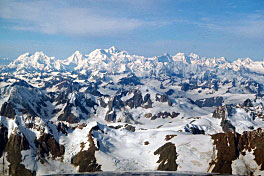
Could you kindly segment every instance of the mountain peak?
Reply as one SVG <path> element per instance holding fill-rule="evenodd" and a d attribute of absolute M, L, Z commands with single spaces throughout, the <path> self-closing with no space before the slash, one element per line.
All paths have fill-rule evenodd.
<path fill-rule="evenodd" d="M 37 51 L 32 55 L 45 55 L 43 51 Z"/>
<path fill-rule="evenodd" d="M 117 53 L 121 51 L 114 46 L 112 46 L 108 49 L 109 53 Z"/>
<path fill-rule="evenodd" d="M 246 58 L 245 57 L 244 62 L 248 64 L 254 61 L 251 60 L 253 59 L 247 58 Z"/>
<path fill-rule="evenodd" d="M 64 63 L 67 65 L 71 64 L 72 63 L 76 65 L 77 65 L 82 62 L 82 60 L 83 56 L 80 51 L 78 51 L 78 50 L 74 52 L 71 56 L 66 59 Z"/>
<path fill-rule="evenodd" d="M 72 54 L 75 55 L 82 55 L 80 51 L 78 50 L 77 50 Z"/>
<path fill-rule="evenodd" d="M 199 55 L 194 53 L 190 53 L 189 56 L 190 57 L 194 58 L 195 59 L 200 59 L 200 56 Z"/>
<path fill-rule="evenodd" d="M 45 59 L 43 58 L 50 59 L 47 55 L 45 55 L 43 51 L 37 51 L 32 55 L 29 56 L 35 59 L 33 60 Z"/>

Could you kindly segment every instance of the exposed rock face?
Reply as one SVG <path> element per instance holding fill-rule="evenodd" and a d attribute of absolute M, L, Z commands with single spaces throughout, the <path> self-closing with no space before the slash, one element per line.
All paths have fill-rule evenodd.
<path fill-rule="evenodd" d="M 178 166 L 176 163 L 177 156 L 176 149 L 175 145 L 173 143 L 169 142 L 158 148 L 154 153 L 154 155 L 160 155 L 159 160 L 158 159 L 157 163 L 160 163 L 157 169 L 157 170 L 170 171 L 176 171 Z"/>
<path fill-rule="evenodd" d="M 187 83 L 183 83 L 181 86 L 181 90 L 186 91 L 188 91 L 190 87 L 191 86 Z"/>
<path fill-rule="evenodd" d="M 255 156 L 255 162 L 260 166 L 261 166 L 260 170 L 264 170 L 264 133 L 263 129 L 258 129 L 253 131 L 243 132 L 243 134 L 233 133 L 234 132 L 220 133 L 212 135 L 212 139 L 214 140 L 214 145 L 216 146 L 217 154 L 216 158 L 210 163 L 212 171 L 212 172 L 224 174 L 232 174 L 232 162 L 240 157 L 238 156 L 241 155 L 246 155 L 246 151 L 251 152 L 253 151 L 253 155 Z M 255 170 L 249 166 L 247 166 L 247 173 L 254 173 Z"/>
<path fill-rule="evenodd" d="M 68 126 L 61 122 L 59 122 L 57 126 L 58 133 L 59 132 L 60 132 L 66 135 L 68 134 L 67 129 L 68 131 Z"/>
<path fill-rule="evenodd" d="M 42 157 L 45 157 L 46 154 L 48 156 L 50 154 L 51 154 L 53 159 L 55 159 L 57 157 L 61 157 L 63 156 L 65 151 L 65 147 L 64 146 L 59 144 L 51 134 L 44 133 L 40 138 L 35 141 L 35 144 L 38 150 L 38 154 Z"/>
<path fill-rule="evenodd" d="M 169 89 L 166 93 L 166 95 L 170 96 L 171 95 L 175 92 L 174 91 L 173 89 Z"/>
<path fill-rule="evenodd" d="M 143 103 L 143 98 L 141 92 L 138 90 L 134 90 L 133 92 L 134 94 L 132 98 L 129 99 L 124 103 L 132 109 L 133 108 L 135 108 L 140 107 Z"/>
<path fill-rule="evenodd" d="M 125 126 L 126 131 L 127 130 L 133 132 L 135 132 L 135 127 L 131 125 L 127 124 Z"/>
<path fill-rule="evenodd" d="M 130 107 L 130 109 L 141 107 L 146 108 L 144 109 L 152 108 L 152 106 L 153 102 L 151 101 L 150 94 L 146 94 L 144 97 L 144 99 L 140 90 L 136 90 L 134 89 L 129 92 L 125 91 L 121 91 L 119 95 L 115 95 L 108 103 L 105 103 L 101 97 L 99 100 L 100 106 L 104 107 L 105 109 L 108 105 L 109 111 L 109 112 L 113 110 L 114 108 L 119 110 L 124 107 L 126 106 Z M 121 100 L 122 96 L 127 95 L 127 93 L 132 94 L 133 94 L 133 97 L 125 101 L 123 101 Z"/>
<path fill-rule="evenodd" d="M 98 90 L 98 85 L 94 83 L 91 83 L 87 89 L 86 89 L 85 93 L 89 93 L 95 96 L 103 96 Z"/>
<path fill-rule="evenodd" d="M 243 103 L 243 106 L 248 107 L 253 107 L 253 104 L 251 100 L 250 99 L 246 99 Z"/>
<path fill-rule="evenodd" d="M 117 95 L 113 97 L 108 103 L 109 112 L 110 111 L 114 109 L 112 108 L 120 109 L 125 106 L 124 105 L 124 104 L 122 100 L 121 99 L 121 95 Z"/>
<path fill-rule="evenodd" d="M 107 105 L 102 98 L 99 98 L 99 102 L 100 106 L 102 106 L 104 108 L 108 107 L 107 106 Z"/>
<path fill-rule="evenodd" d="M 244 155 L 246 154 L 242 151 L 246 150 L 250 152 L 253 151 L 253 155 L 254 153 L 256 163 L 261 166 L 261 169 L 259 170 L 264 170 L 264 130 L 259 128 L 259 129 L 249 132 L 244 132 L 240 138 L 239 143 L 239 150 L 240 150 L 242 155 Z"/>
<path fill-rule="evenodd" d="M 198 125 L 191 124 L 187 124 L 184 128 L 185 132 L 189 132 L 193 134 L 205 134 L 205 131 L 197 126 Z"/>
<path fill-rule="evenodd" d="M 98 149 L 95 145 L 94 143 L 92 134 L 93 130 L 97 130 L 95 129 L 99 127 L 93 127 L 90 131 L 88 136 L 89 148 L 89 149 L 84 151 L 80 151 L 77 155 L 73 156 L 71 162 L 74 166 L 79 166 L 79 172 L 92 172 L 101 171 L 101 165 L 97 164 L 96 162 L 95 153 Z"/>
<path fill-rule="evenodd" d="M 16 114 L 14 108 L 13 104 L 9 102 L 5 102 L 2 106 L 1 108 L 0 115 L 3 116 L 10 118 L 14 118 Z"/>
<path fill-rule="evenodd" d="M 63 112 L 63 114 L 61 114 L 58 118 L 58 120 L 63 121 L 65 121 L 71 123 L 78 123 L 80 120 L 80 118 L 75 116 L 75 115 L 71 113 L 71 109 L 73 106 L 74 105 L 70 103 L 68 104 L 67 104 Z"/>
<path fill-rule="evenodd" d="M 108 105 L 108 112 L 106 113 L 105 120 L 111 122 L 115 122 L 116 120 L 116 110 L 120 110 L 126 106 L 130 107 L 130 109 L 141 107 L 146 108 L 152 108 L 152 102 L 150 98 L 150 94 L 146 94 L 143 100 L 142 93 L 138 90 L 132 90 L 131 92 L 123 91 L 121 91 L 119 95 L 115 95 L 107 104 L 101 99 L 99 99 L 99 102 L 102 107 L 107 107 Z M 125 101 L 122 101 L 121 98 L 122 96 L 127 95 L 127 93 L 133 94 L 133 97 Z M 128 120 L 132 118 L 132 116 L 127 113 L 126 116 L 128 116 L 127 119 Z"/>
<path fill-rule="evenodd" d="M 6 157 L 8 162 L 10 163 L 9 168 L 9 173 L 13 176 L 22 176 L 20 175 L 26 176 L 30 176 L 35 175 L 35 172 L 32 173 L 30 170 L 26 169 L 24 165 L 23 164 L 19 164 L 21 163 L 22 159 L 21 151 L 30 149 L 29 146 L 29 144 L 26 138 L 25 138 L 23 134 L 21 135 L 17 133 L 18 134 L 12 134 L 8 140 L 5 150 L 7 154 L 7 156 Z"/>
<path fill-rule="evenodd" d="M 78 83 L 72 81 L 72 80 L 67 79 L 57 84 L 56 86 L 58 89 L 62 89 L 63 88 L 67 90 L 67 92 L 71 92 L 75 90 L 78 90 L 80 88 Z"/>
<path fill-rule="evenodd" d="M 0 145 L 1 143 L 0 148 L 0 158 L 2 157 L 4 150 L 8 141 L 8 129 L 6 127 L 2 126 L 0 128 Z"/>
<path fill-rule="evenodd" d="M 116 112 L 114 111 L 110 111 L 112 112 L 107 112 L 106 117 L 105 115 L 105 120 L 109 122 L 115 122 L 116 120 Z"/>
<path fill-rule="evenodd" d="M 235 132 L 235 128 L 231 123 L 230 121 L 226 119 L 222 119 L 221 124 L 220 124 L 222 128 L 223 131 L 226 132 L 232 131 Z"/>
<path fill-rule="evenodd" d="M 150 108 L 152 108 L 152 102 L 150 98 L 150 94 L 146 94 L 144 97 L 143 105 L 144 103 L 143 107 L 147 109 Z"/>
<path fill-rule="evenodd" d="M 177 117 L 180 113 L 172 112 L 171 113 L 167 112 L 159 112 L 159 113 L 152 116 L 149 116 L 153 114 L 149 114 L 145 117 L 151 117 L 151 120 L 154 120 L 158 118 L 164 118 L 162 119 L 169 118 L 167 117 L 173 118 Z"/>
<path fill-rule="evenodd" d="M 222 119 L 226 117 L 226 112 L 227 114 L 226 109 L 226 107 L 224 106 L 219 106 L 221 107 L 217 107 L 215 111 L 213 113 L 213 117 L 218 119 Z"/>
<path fill-rule="evenodd" d="M 139 78 L 134 75 L 128 75 L 130 76 L 121 79 L 118 83 L 118 84 L 125 85 L 132 85 L 130 86 L 142 85 L 142 83 L 141 83 Z"/>
<path fill-rule="evenodd" d="M 233 161 L 238 158 L 239 154 L 238 145 L 238 137 L 234 133 L 230 132 L 226 133 L 219 133 L 211 136 L 214 141 L 214 145 L 216 146 L 217 153 L 217 157 L 213 162 L 212 160 L 211 165 L 214 165 L 212 172 L 226 174 L 232 174 L 232 168 L 231 166 Z"/>
<path fill-rule="evenodd" d="M 63 91 L 64 92 L 60 92 L 56 98 L 54 97 L 53 96 L 51 100 L 52 102 L 55 101 L 56 103 L 56 105 L 63 104 L 64 104 L 68 101 L 67 98 L 68 100 L 67 96 L 68 98 L 68 93 Z"/>
<path fill-rule="evenodd" d="M 224 105 L 226 106 L 221 106 L 217 107 L 215 111 L 213 113 L 213 117 L 216 118 L 221 119 L 221 124 L 220 124 L 224 132 L 235 131 L 235 128 L 227 118 L 227 117 L 231 115 L 233 110 L 231 105 Z"/>
<path fill-rule="evenodd" d="M 195 101 L 195 104 L 199 106 L 200 107 L 207 107 L 218 106 L 222 106 L 223 101 L 223 97 L 212 97 L 210 98 L 200 99 Z"/>
<path fill-rule="evenodd" d="M 171 114 L 171 118 L 176 118 L 179 114 L 180 116 L 180 113 L 172 112 Z"/>
<path fill-rule="evenodd" d="M 77 123 L 81 121 L 79 120 L 86 119 L 90 116 L 90 110 L 92 107 L 95 112 L 96 110 L 95 106 L 99 106 L 98 105 L 93 99 L 89 98 L 86 97 L 84 93 L 77 93 L 75 92 L 71 93 L 67 93 L 61 92 L 55 100 L 58 103 L 55 105 L 63 104 L 67 104 L 64 106 L 63 113 L 59 115 L 58 120 L 63 121 L 65 121 L 69 123 Z M 76 109 L 81 111 L 82 112 L 77 115 L 71 111 L 73 111 L 73 108 L 77 108 Z M 60 109 L 54 109 L 53 112 L 56 113 L 60 111 Z M 69 98 L 69 96 L 72 96 L 74 99 L 72 102 Z"/>
<path fill-rule="evenodd" d="M 13 87 L 18 86 L 29 88 L 35 88 L 33 86 L 29 84 L 25 81 L 24 80 L 20 80 L 12 84 Z"/>
<path fill-rule="evenodd" d="M 168 102 L 168 105 L 171 106 L 172 106 L 172 103 L 168 96 L 164 94 L 160 95 L 162 94 L 156 94 L 156 101 L 163 102 Z"/>

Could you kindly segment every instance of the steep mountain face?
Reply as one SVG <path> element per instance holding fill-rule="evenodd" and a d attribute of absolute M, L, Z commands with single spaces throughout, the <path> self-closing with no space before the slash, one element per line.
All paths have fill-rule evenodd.
<path fill-rule="evenodd" d="M 64 173 L 73 173 L 103 171 L 142 171 L 151 170 L 208 172 L 228 174 L 255 175 L 264 175 L 263 149 L 264 111 L 263 85 L 264 71 L 264 62 L 255 62 L 249 59 L 239 59 L 231 63 L 223 58 L 202 58 L 192 52 L 188 57 L 181 53 L 171 56 L 167 54 L 158 57 L 146 58 L 142 56 L 130 55 L 126 52 L 112 47 L 108 49 L 98 49 L 85 56 L 78 51 L 65 60 L 58 60 L 41 52 L 31 55 L 27 53 L 18 57 L 15 61 L 1 68 L 0 85 L 0 175 L 34 175 Z"/>

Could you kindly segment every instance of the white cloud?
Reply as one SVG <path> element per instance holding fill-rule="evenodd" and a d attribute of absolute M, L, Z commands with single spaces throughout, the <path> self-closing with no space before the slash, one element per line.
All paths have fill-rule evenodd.
<path fill-rule="evenodd" d="M 96 13 L 93 9 L 77 7 L 67 7 L 57 3 L 51 3 L 52 1 L 30 1 L 32 2 L 24 1 L 10 1 L 0 0 L 0 18 L 6 19 L 12 21 L 13 26 L 11 26 L 12 29 L 29 31 L 40 32 L 50 34 L 56 34 L 61 33 L 75 35 L 101 35 L 118 34 L 121 32 L 127 32 L 133 30 L 146 24 L 147 22 L 141 20 L 122 17 L 116 17 L 104 15 L 100 15 L 100 12 Z"/>

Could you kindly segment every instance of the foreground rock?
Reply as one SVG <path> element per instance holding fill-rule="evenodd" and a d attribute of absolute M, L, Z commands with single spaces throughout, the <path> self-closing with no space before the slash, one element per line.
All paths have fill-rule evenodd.
<path fill-rule="evenodd" d="M 92 135 L 93 129 L 96 129 L 96 127 L 93 127 L 90 131 L 88 135 L 89 148 L 88 150 L 80 151 L 79 153 L 72 157 L 71 163 L 75 166 L 79 166 L 79 172 L 92 172 L 101 171 L 101 165 L 97 164 L 95 156 L 95 152 L 99 150 L 98 149 L 95 145 L 93 140 L 93 136 Z"/>
<path fill-rule="evenodd" d="M 264 133 L 263 129 L 258 129 L 253 131 L 247 131 L 242 134 L 235 133 L 231 132 L 224 133 L 220 133 L 212 135 L 212 138 L 216 147 L 217 153 L 216 158 L 210 163 L 211 171 L 216 173 L 227 174 L 234 174 L 234 172 L 237 174 L 242 174 L 251 175 L 258 169 L 254 167 L 249 163 L 256 163 L 260 167 L 260 171 L 264 171 Z M 250 155 L 251 152 L 254 156 L 253 160 L 250 160 L 248 163 L 242 160 L 244 163 L 244 170 L 235 170 L 234 163 L 237 160 L 243 158 L 243 156 Z"/>
<path fill-rule="evenodd" d="M 158 148 L 154 153 L 154 155 L 160 155 L 159 160 L 156 162 L 160 164 L 159 165 L 157 169 L 157 170 L 168 171 L 176 171 L 178 166 L 176 163 L 177 156 L 176 149 L 175 145 L 173 143 L 169 142 Z"/>
<path fill-rule="evenodd" d="M 6 146 L 5 151 L 7 154 L 6 158 L 9 163 L 9 174 L 11 174 L 13 176 L 21 176 L 21 175 L 25 176 L 29 176 L 36 175 L 36 173 L 35 172 L 25 168 L 25 167 L 22 163 L 21 165 L 22 158 L 21 151 L 24 150 L 29 150 L 29 144 L 27 140 L 23 134 L 16 133 L 18 134 L 12 134 L 8 140 L 8 142 Z"/>

